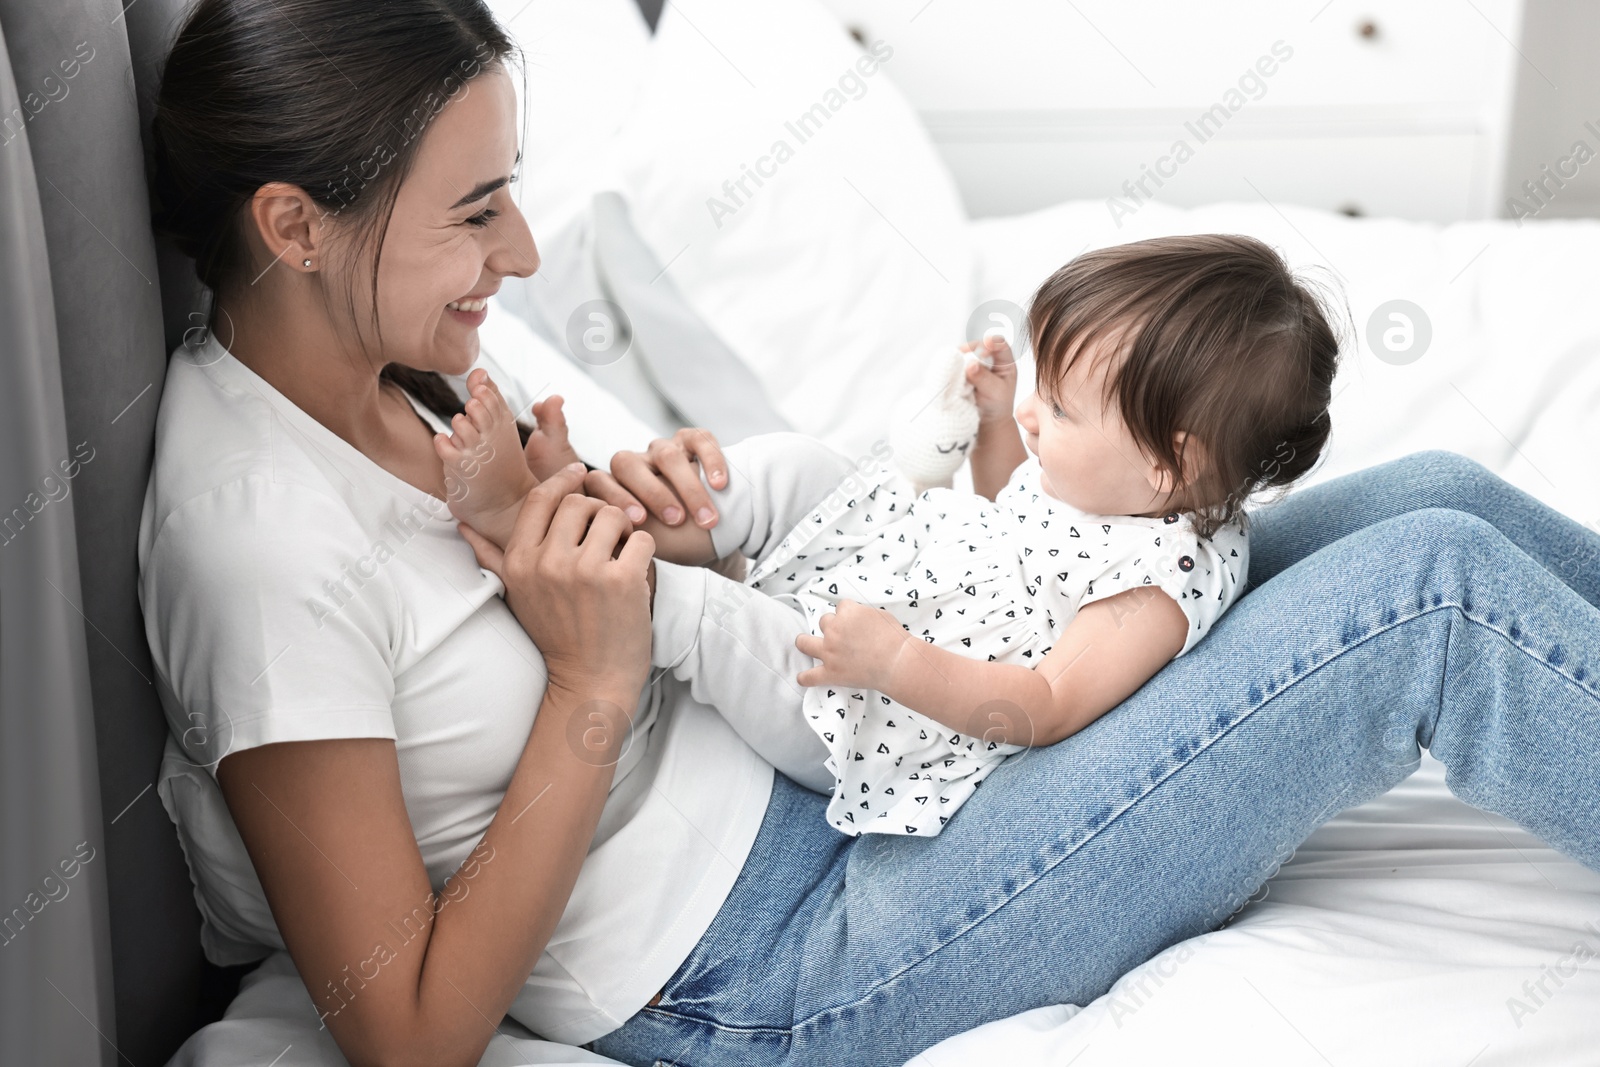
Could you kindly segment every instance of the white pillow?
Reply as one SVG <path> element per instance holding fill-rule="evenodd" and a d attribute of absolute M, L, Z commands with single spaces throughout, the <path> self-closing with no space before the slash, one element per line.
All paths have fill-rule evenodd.
<path fill-rule="evenodd" d="M 832 15 L 812 0 L 697 0 L 665 7 L 632 108 L 614 147 L 634 222 L 693 308 L 752 367 L 771 399 L 791 424 L 854 456 L 886 434 L 889 400 L 916 382 L 918 365 L 962 339 L 973 302 L 966 218 L 953 182 L 909 104 L 888 78 L 894 63 L 892 41 L 856 45 Z"/>

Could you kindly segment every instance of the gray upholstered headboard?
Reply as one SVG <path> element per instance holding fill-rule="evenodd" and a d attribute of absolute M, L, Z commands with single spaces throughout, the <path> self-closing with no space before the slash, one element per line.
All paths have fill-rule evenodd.
<path fill-rule="evenodd" d="M 167 356 L 188 326 L 199 295 L 189 262 L 151 237 L 141 132 L 147 129 L 161 60 L 188 0 L 86 0 L 0 0 L 0 357 L 0 1063 L 160 1064 L 197 1025 L 219 1014 L 239 977 L 205 965 L 199 948 L 197 911 L 176 836 L 153 790 L 167 729 L 155 691 L 136 595 L 136 537 Z M 652 28 L 662 0 L 638 0 Z"/>
<path fill-rule="evenodd" d="M 0 728 L 5 810 L 0 835 L 0 901 L 14 919 L 21 903 L 29 916 L 0 953 L 0 1050 L 8 1063 L 112 1063 L 121 1053 L 143 1063 L 159 1062 L 193 1020 L 200 993 L 197 917 L 177 841 L 152 787 L 165 734 L 135 594 L 137 529 L 166 359 L 159 270 L 149 220 L 133 73 L 148 74 L 153 57 L 130 58 L 129 47 L 148 48 L 179 5 L 160 0 L 136 4 L 130 26 L 116 0 L 0 0 L 0 18 L 10 69 L 0 85 L 7 122 L 0 163 L 4 170 L 5 340 L 4 498 L 12 535 L 0 551 L 3 677 Z"/>

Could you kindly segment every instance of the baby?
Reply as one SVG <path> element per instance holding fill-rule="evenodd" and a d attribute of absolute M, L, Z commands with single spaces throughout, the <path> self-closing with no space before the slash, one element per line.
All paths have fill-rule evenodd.
<path fill-rule="evenodd" d="M 835 478 L 843 458 L 794 433 L 753 437 L 724 451 L 745 504 L 723 509 L 714 531 L 645 520 L 660 560 L 705 565 L 739 544 L 765 547 L 746 584 L 793 609 L 799 649 L 818 663 L 800 673 L 803 718 L 824 744 L 835 783 L 827 817 L 840 832 L 934 835 L 1003 759 L 1027 746 L 1052 744 L 1090 725 L 1208 633 L 1242 590 L 1249 558 L 1243 501 L 1262 489 L 1287 486 L 1313 466 L 1326 442 L 1338 343 L 1319 303 L 1271 249 L 1250 237 L 1206 235 L 1151 240 L 1086 253 L 1057 271 L 1036 292 L 1028 315 L 1038 388 L 1013 410 L 1017 373 L 1009 345 L 989 338 L 962 372 L 979 413 L 975 438 L 937 446 L 969 455 L 975 493 L 916 486 L 887 462 L 855 466 L 829 493 L 795 502 L 820 468 Z M 509 410 L 481 371 L 470 384 L 475 400 L 453 438 L 439 438 L 440 456 L 473 488 L 452 510 L 490 539 L 503 545 L 529 484 Z M 471 461 L 484 442 L 502 442 L 514 460 L 494 468 Z"/>

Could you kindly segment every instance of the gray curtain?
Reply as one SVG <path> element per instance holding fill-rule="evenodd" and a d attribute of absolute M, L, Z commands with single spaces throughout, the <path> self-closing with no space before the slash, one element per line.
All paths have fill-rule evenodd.
<path fill-rule="evenodd" d="M 149 221 L 137 98 L 149 106 L 157 57 L 182 5 L 178 0 L 137 0 L 125 15 L 117 0 L 0 0 L 0 252 L 5 284 L 0 295 L 0 731 L 0 980 L 0 1062 L 7 1064 L 160 1064 L 196 1024 L 202 977 L 197 914 L 175 834 L 152 788 L 165 732 L 136 598 L 136 536 L 168 341 L 183 329 L 183 264 L 171 256 L 164 288 Z M 163 328 L 163 289 L 174 312 Z"/>
<path fill-rule="evenodd" d="M 6 1063 L 102 1062 L 95 1026 L 109 1023 L 110 1009 L 105 864 L 92 859 L 67 880 L 81 842 L 96 852 L 102 840 L 84 629 L 75 613 L 82 600 L 76 557 L 73 500 L 54 499 L 56 462 L 69 456 L 45 236 L 28 140 L 17 136 L 0 149 L 0 245 L 5 281 L 0 297 L 0 342 L 5 380 L 0 388 L 1 498 L 7 511 L 0 557 L 0 856 L 0 907 L 5 909 L 0 938 L 0 1046 Z M 0 76 L 0 107 L 11 116 L 21 104 L 11 63 Z M 11 47 L 10 19 L 4 19 L 0 31 Z"/>

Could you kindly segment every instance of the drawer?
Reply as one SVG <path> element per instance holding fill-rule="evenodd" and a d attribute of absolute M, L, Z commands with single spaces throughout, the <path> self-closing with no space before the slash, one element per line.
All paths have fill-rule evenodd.
<path fill-rule="evenodd" d="M 1362 5 L 1345 0 L 1286 4 L 1281 0 L 1234 0 L 1226 5 L 1172 0 L 1132 4 L 1112 0 L 919 0 L 823 0 L 845 24 L 894 47 L 885 69 L 920 110 L 1183 108 L 1212 104 L 1248 76 L 1245 94 L 1271 106 L 1395 104 L 1471 111 L 1500 104 L 1509 90 L 1521 0 L 1390 0 Z"/>
<path fill-rule="evenodd" d="M 1227 136 L 1206 142 L 1183 164 L 1163 166 L 1173 173 L 1159 190 L 1147 179 L 1158 203 L 1182 208 L 1222 201 L 1260 201 L 1263 196 L 1278 206 L 1296 204 L 1333 210 L 1358 209 L 1362 214 L 1444 222 L 1481 216 L 1488 189 L 1490 152 L 1487 137 L 1470 133 L 1418 133 L 1389 136 Z M 1006 215 L 1039 209 L 1069 199 L 1105 200 L 1115 195 L 1132 204 L 1121 189 L 1169 151 L 1173 138 L 1082 140 L 940 140 L 937 147 L 954 174 L 971 216 Z"/>

